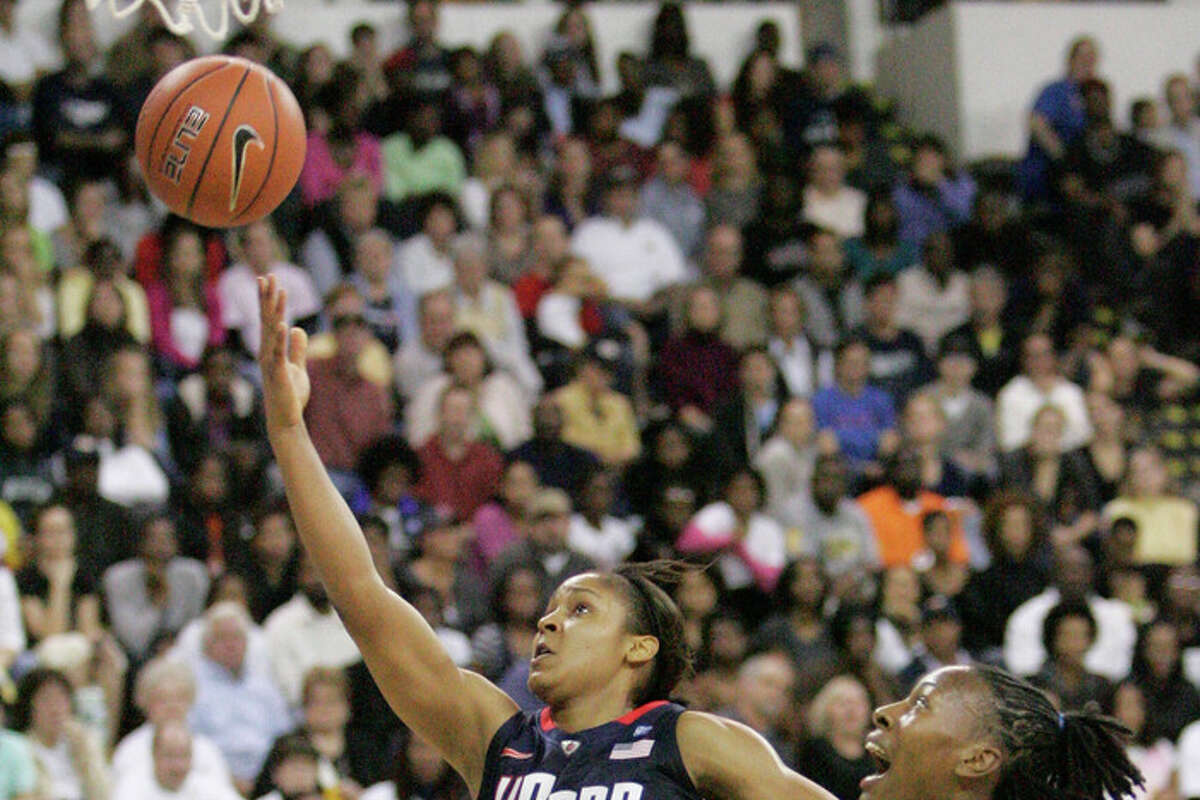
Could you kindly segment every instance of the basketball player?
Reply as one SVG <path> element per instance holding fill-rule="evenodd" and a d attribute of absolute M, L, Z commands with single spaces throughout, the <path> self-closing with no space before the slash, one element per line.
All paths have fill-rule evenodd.
<path fill-rule="evenodd" d="M 417 611 L 385 587 L 374 567 L 356 520 L 330 481 L 311 442 L 302 417 L 309 392 L 304 331 L 284 325 L 285 294 L 272 276 L 259 280 L 262 341 L 259 355 L 269 436 L 301 539 L 321 574 L 329 596 L 385 697 L 404 723 L 436 747 L 479 800 L 681 800 L 704 797 L 741 800 L 832 800 L 832 795 L 784 766 L 767 743 L 748 727 L 707 714 L 688 711 L 665 701 L 688 665 L 680 612 L 662 590 L 637 566 L 577 576 L 557 587 L 538 626 L 529 678 L 529 689 L 548 706 L 539 714 L 522 714 L 507 695 L 478 674 L 458 669 Z"/>
<path fill-rule="evenodd" d="M 1128 732 L 1114 720 L 1088 712 L 1058 713 L 1045 693 L 999 669 L 983 666 L 941 668 L 922 679 L 904 700 L 879 708 L 874 715 L 874 729 L 867 737 L 866 749 L 878 763 L 879 771 L 861 780 L 861 800 L 1112 800 L 1132 796 L 1135 785 L 1142 784 L 1142 776 L 1126 757 L 1123 739 Z"/>

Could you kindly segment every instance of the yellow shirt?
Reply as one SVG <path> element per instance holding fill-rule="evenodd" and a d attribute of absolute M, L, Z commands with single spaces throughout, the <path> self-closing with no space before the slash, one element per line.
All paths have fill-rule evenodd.
<path fill-rule="evenodd" d="M 607 464 L 625 464 L 640 456 L 641 446 L 639 434 L 631 403 L 624 395 L 612 390 L 607 391 L 594 405 L 584 386 L 578 381 L 573 381 L 557 391 L 554 396 L 562 412 L 563 418 L 562 439 L 570 444 L 589 450 Z"/>
<path fill-rule="evenodd" d="M 358 358 L 357 365 L 358 371 L 362 378 L 385 389 L 390 391 L 392 379 L 392 364 L 390 356 L 383 344 L 373 338 L 364 348 Z M 331 357 L 337 350 L 336 340 L 331 332 L 317 334 L 310 338 L 307 353 L 309 361 Z"/>
<path fill-rule="evenodd" d="M 92 274 L 85 269 L 75 268 L 67 271 L 59 281 L 58 299 L 59 332 L 64 341 L 78 333 L 85 326 L 87 306 L 94 282 Z M 134 281 L 127 278 L 118 278 L 115 285 L 123 300 L 126 308 L 126 328 L 137 342 L 146 343 L 150 338 L 150 322 L 147 299 L 143 288 Z"/>
<path fill-rule="evenodd" d="M 10 505 L 0 499 L 0 537 L 3 541 L 3 563 L 15 572 L 22 566 L 22 555 L 21 542 L 22 530 L 21 525 Z"/>
<path fill-rule="evenodd" d="M 1195 505 L 1188 500 L 1176 497 L 1134 498 L 1121 497 L 1109 503 L 1104 510 L 1104 516 L 1110 520 L 1126 517 L 1134 521 L 1139 529 L 1133 555 L 1135 562 L 1142 564 L 1184 565 L 1194 563 L 1197 557 L 1197 526 L 1200 516 Z"/>

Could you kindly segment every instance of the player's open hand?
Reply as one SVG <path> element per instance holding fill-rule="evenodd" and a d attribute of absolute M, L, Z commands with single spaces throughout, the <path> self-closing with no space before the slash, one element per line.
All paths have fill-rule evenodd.
<path fill-rule="evenodd" d="M 269 432 L 277 432 L 302 424 L 303 412 L 309 398 L 310 383 L 306 367 L 307 335 L 300 328 L 288 328 L 285 315 L 286 292 L 280 288 L 274 275 L 257 278 L 261 320 L 261 340 L 259 358 L 262 377 L 265 410 Z"/>

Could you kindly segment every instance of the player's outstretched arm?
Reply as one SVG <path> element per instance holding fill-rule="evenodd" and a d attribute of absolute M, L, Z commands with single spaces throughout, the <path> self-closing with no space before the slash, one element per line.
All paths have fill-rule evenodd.
<path fill-rule="evenodd" d="M 269 439 L 283 477 L 289 504 L 301 539 L 318 570 L 331 601 L 360 650 L 381 691 L 403 722 L 433 744 L 462 776 L 475 795 L 479 789 L 486 750 L 495 732 L 518 708 L 508 696 L 481 677 L 458 669 L 418 611 L 384 586 L 373 565 L 361 531 L 354 516 L 330 480 L 311 441 L 302 416 L 311 391 L 306 366 L 306 335 L 300 328 L 287 328 L 284 312 L 286 297 L 273 276 L 258 281 L 262 334 L 259 358 Z"/>
<path fill-rule="evenodd" d="M 707 713 L 689 711 L 682 714 L 677 723 L 676 735 L 684 765 L 702 796 L 722 800 L 836 800 L 831 793 L 785 766 L 771 747 L 760 735 L 745 725 Z"/>

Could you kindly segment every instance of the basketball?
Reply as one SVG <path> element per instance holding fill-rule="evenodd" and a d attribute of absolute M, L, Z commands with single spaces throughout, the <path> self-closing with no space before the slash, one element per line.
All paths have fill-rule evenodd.
<path fill-rule="evenodd" d="M 220 228 L 247 225 L 273 212 L 295 185 L 306 157 L 306 131 L 301 107 L 287 85 L 271 71 L 249 60 L 219 54 L 192 59 L 171 70 L 154 86 L 140 110 L 135 133 L 136 155 L 150 190 L 174 212 L 203 226 Z"/>

